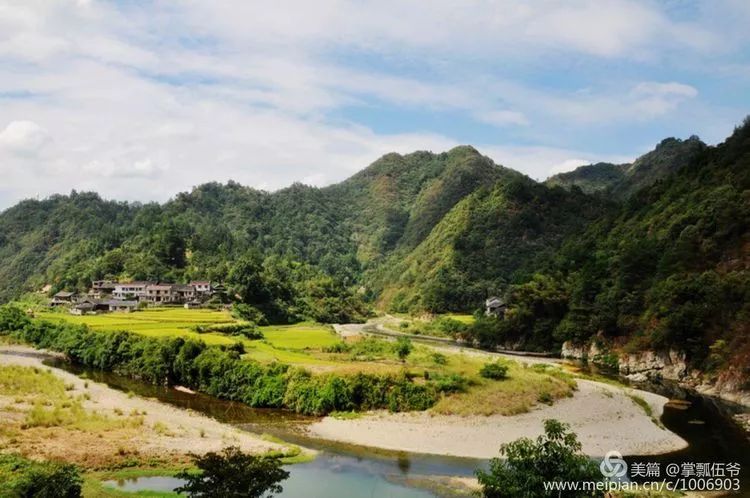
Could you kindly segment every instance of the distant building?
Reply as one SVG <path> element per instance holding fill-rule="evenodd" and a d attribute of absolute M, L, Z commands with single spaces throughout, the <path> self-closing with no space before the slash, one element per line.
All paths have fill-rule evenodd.
<path fill-rule="evenodd" d="M 196 299 L 197 291 L 195 286 L 191 284 L 185 285 L 177 284 L 172 286 L 172 291 L 175 296 L 177 302 L 185 303 Z"/>
<path fill-rule="evenodd" d="M 138 302 L 133 300 L 111 300 L 107 302 L 110 312 L 128 312 L 135 311 L 138 306 Z"/>
<path fill-rule="evenodd" d="M 146 286 L 145 293 L 145 299 L 150 302 L 156 304 L 167 303 L 172 303 L 177 301 L 177 295 L 174 290 L 175 286 L 174 284 L 165 283 L 163 284 L 151 284 Z"/>
<path fill-rule="evenodd" d="M 112 295 L 113 298 L 118 299 L 141 298 L 146 296 L 146 288 L 153 283 L 151 282 L 140 281 L 138 282 L 115 283 Z"/>
<path fill-rule="evenodd" d="M 169 282 L 151 282 L 147 281 L 119 282 L 107 280 L 93 281 L 86 300 L 91 302 L 79 307 L 71 307 L 71 313 L 81 314 L 118 308 L 137 308 L 138 302 L 145 302 L 158 305 L 167 304 L 186 304 L 190 307 L 197 307 L 209 299 L 212 295 L 224 293 L 223 286 L 207 281 L 195 281 L 188 284 L 177 284 Z M 95 303 L 100 302 L 109 303 L 115 301 L 124 301 L 136 303 L 136 306 L 129 306 L 120 307 L 113 305 L 98 310 Z M 53 299 L 51 305 L 76 303 L 72 296 L 61 295 L 59 299 Z M 89 303 L 94 305 L 93 311 Z M 120 311 L 127 311 L 124 309 L 116 309 Z"/>
<path fill-rule="evenodd" d="M 492 316 L 503 317 L 505 313 L 507 306 L 505 302 L 499 297 L 494 296 L 489 298 L 485 301 L 485 316 Z"/>
<path fill-rule="evenodd" d="M 192 281 L 188 284 L 193 287 L 196 293 L 206 295 L 210 295 L 213 291 L 213 287 L 211 281 Z"/>
<path fill-rule="evenodd" d="M 97 281 L 93 281 L 91 288 L 88 293 L 88 296 L 95 299 L 101 299 L 106 296 L 109 296 L 113 294 L 117 286 L 117 282 L 108 280 L 99 280 Z"/>
<path fill-rule="evenodd" d="M 77 296 L 77 294 L 73 292 L 64 291 L 60 291 L 54 295 L 49 304 L 51 306 L 55 306 L 68 305 L 74 302 Z"/>
<path fill-rule="evenodd" d="M 114 300 L 102 300 L 89 298 L 85 298 L 70 308 L 70 313 L 74 315 L 83 315 L 93 313 L 110 311 L 110 303 Z M 122 303 L 126 301 L 115 300 L 116 303 Z"/>
<path fill-rule="evenodd" d="M 69 312 L 74 315 L 83 315 L 94 312 L 94 305 L 89 302 L 85 302 L 74 305 L 70 308 Z"/>

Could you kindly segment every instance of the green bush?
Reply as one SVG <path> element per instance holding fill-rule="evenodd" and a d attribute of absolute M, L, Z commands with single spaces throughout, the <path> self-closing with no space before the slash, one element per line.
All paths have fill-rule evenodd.
<path fill-rule="evenodd" d="M 430 376 L 430 379 L 434 381 L 436 390 L 443 393 L 448 393 L 463 392 L 467 390 L 468 386 L 468 379 L 459 374 L 454 373 L 447 375 Z"/>
<path fill-rule="evenodd" d="M 334 344 L 330 346 L 324 346 L 322 349 L 323 352 L 328 353 L 347 353 L 352 351 L 352 346 L 342 341 Z"/>
<path fill-rule="evenodd" d="M 554 482 L 578 482 L 587 481 L 596 482 L 602 480 L 602 475 L 596 464 L 581 452 L 581 446 L 575 434 L 569 430 L 569 426 L 555 420 L 544 420 L 545 434 L 534 440 L 523 438 L 501 446 L 500 453 L 502 458 L 492 458 L 488 472 L 480 470 L 476 472 L 484 498 L 545 498 L 564 496 L 568 498 L 601 497 L 603 492 L 581 491 L 569 491 L 562 495 L 557 492 L 546 489 L 545 483 Z"/>
<path fill-rule="evenodd" d="M 394 350 L 398 357 L 403 361 L 407 358 L 412 351 L 413 347 L 411 340 L 405 337 L 399 337 L 396 341 L 394 346 Z"/>
<path fill-rule="evenodd" d="M 248 304 L 240 303 L 232 305 L 232 314 L 235 318 L 262 325 L 267 325 L 268 321 L 264 313 L 255 307 Z"/>
<path fill-rule="evenodd" d="M 280 493 L 284 490 L 279 483 L 289 477 L 289 472 L 283 469 L 281 460 L 275 457 L 244 454 L 238 447 L 227 447 L 220 453 L 210 452 L 201 456 L 193 455 L 194 464 L 200 472 L 186 471 L 178 472 L 177 477 L 186 481 L 184 485 L 175 489 L 175 492 L 185 494 L 190 497 L 242 497 L 251 498 L 272 497 L 274 493 Z"/>
<path fill-rule="evenodd" d="M 493 363 L 488 363 L 484 365 L 480 370 L 480 375 L 485 378 L 497 380 L 501 380 L 507 378 L 508 366 L 498 362 Z"/>
<path fill-rule="evenodd" d="M 232 335 L 241 335 L 251 340 L 257 340 L 265 338 L 256 324 L 252 322 L 245 322 L 243 323 L 230 323 L 203 325 L 198 325 L 194 327 L 194 330 L 199 333 L 203 333 L 214 332 Z"/>
<path fill-rule="evenodd" d="M 16 455 L 0 455 L 0 496 L 27 498 L 77 498 L 81 496 L 82 479 L 80 472 L 76 466 L 51 462 L 38 462 L 29 460 Z"/>
<path fill-rule="evenodd" d="M 416 385 L 406 376 L 366 374 L 348 375 L 313 375 L 306 371 L 275 363 L 268 365 L 240 358 L 245 348 L 239 342 L 229 346 L 207 347 L 205 342 L 181 338 L 151 338 L 127 332 L 98 332 L 81 325 L 32 320 L 12 307 L 2 306 L 0 310 L 0 334 L 11 334 L 16 338 L 39 347 L 61 352 L 73 363 L 87 367 L 109 371 L 159 385 L 182 385 L 215 397 L 241 402 L 254 407 L 287 408 L 300 413 L 321 415 L 334 411 L 351 411 L 387 408 L 394 411 L 423 410 L 435 404 L 437 392 L 452 390 L 460 382 L 456 379 L 430 382 L 424 385 Z M 386 341 L 371 339 L 352 344 L 351 354 L 394 354 L 393 344 Z"/>

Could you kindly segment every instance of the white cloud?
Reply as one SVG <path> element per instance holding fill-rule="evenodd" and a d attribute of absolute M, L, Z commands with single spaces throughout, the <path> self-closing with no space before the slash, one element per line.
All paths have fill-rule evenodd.
<path fill-rule="evenodd" d="M 599 162 L 609 162 L 617 164 L 631 162 L 635 157 L 624 155 L 600 155 L 562 148 L 535 146 L 494 146 L 488 145 L 479 147 L 480 151 L 489 156 L 497 163 L 523 172 L 536 180 L 541 181 L 555 174 L 572 170 L 583 165 Z"/>
<path fill-rule="evenodd" d="M 530 124 L 526 116 L 522 113 L 517 111 L 503 110 L 497 110 L 495 111 L 480 111 L 475 113 L 476 118 L 481 121 L 490 124 L 501 127 L 504 126 L 513 125 L 526 126 Z"/>
<path fill-rule="evenodd" d="M 658 83 L 660 82 L 643 82 L 634 87 L 631 93 L 634 100 L 633 105 L 634 110 L 650 117 L 664 114 L 676 108 L 678 105 L 686 100 L 694 98 L 698 95 L 698 91 L 692 86 L 676 82 Z"/>
<path fill-rule="evenodd" d="M 39 153 L 44 146 L 48 144 L 51 139 L 47 130 L 36 123 L 32 121 L 24 120 L 10 122 L 0 133 L 0 147 L 5 149 L 13 153 L 25 156 L 33 155 Z"/>
<path fill-rule="evenodd" d="M 554 130 L 568 127 L 579 136 L 604 124 L 631 124 L 671 115 L 699 99 L 698 90 L 671 77 L 642 80 L 591 77 L 590 90 L 581 93 L 572 85 L 551 88 L 542 83 L 557 71 L 572 71 L 592 60 L 614 65 L 636 61 L 662 62 L 675 53 L 689 56 L 718 53 L 722 34 L 718 24 L 673 19 L 657 2 L 614 0 L 520 3 L 509 0 L 478 0 L 469 4 L 447 0 L 425 3 L 414 0 L 324 0 L 315 3 L 287 0 L 262 4 L 247 1 L 105 2 L 91 0 L 52 0 L 41 2 L 4 2 L 0 8 L 0 127 L 0 174 L 4 178 L 1 206 L 22 196 L 91 188 L 111 197 L 159 201 L 205 181 L 234 179 L 246 184 L 274 189 L 303 178 L 320 185 L 340 180 L 389 151 L 445 150 L 459 141 L 429 124 L 429 116 L 447 112 L 487 131 L 483 139 L 465 139 L 501 162 L 541 179 L 573 159 L 591 161 L 613 159 L 589 154 L 579 146 L 563 147 Z M 351 108 L 377 113 L 384 109 L 421 113 L 417 125 L 402 124 L 396 111 L 385 126 L 363 126 Z M 743 23 L 736 21 L 732 41 L 741 40 Z M 514 72 L 527 69 L 529 77 Z"/>

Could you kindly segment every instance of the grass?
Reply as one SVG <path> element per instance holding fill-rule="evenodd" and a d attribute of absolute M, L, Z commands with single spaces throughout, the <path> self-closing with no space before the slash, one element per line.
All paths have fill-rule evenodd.
<path fill-rule="evenodd" d="M 511 415 L 528 412 L 537 403 L 551 403 L 557 399 L 573 395 L 573 383 L 546 372 L 541 372 L 512 361 L 507 361 L 508 369 L 507 378 L 503 380 L 494 380 L 482 378 L 477 372 L 485 362 L 470 358 L 465 360 L 463 371 L 473 387 L 464 393 L 458 393 L 443 397 L 432 409 L 436 413 L 468 416 L 469 415 Z"/>
<path fill-rule="evenodd" d="M 210 345 L 232 344 L 236 340 L 229 336 L 217 333 L 211 333 L 199 334 L 192 329 L 199 325 L 209 325 L 227 323 L 235 321 L 228 312 L 202 309 L 195 310 L 174 307 L 170 308 L 150 308 L 146 310 L 129 313 L 107 313 L 95 315 L 76 316 L 65 313 L 49 311 L 36 313 L 37 317 L 52 321 L 63 321 L 79 324 L 85 324 L 94 330 L 103 331 L 116 331 L 125 330 L 151 337 L 159 337 L 180 336 L 203 340 Z"/>
<path fill-rule="evenodd" d="M 469 325 L 473 324 L 476 318 L 471 314 L 448 313 L 441 316 L 458 321 L 464 324 Z"/>
<path fill-rule="evenodd" d="M 246 352 L 244 358 L 266 363 L 279 362 L 305 367 L 316 373 L 335 372 L 344 376 L 361 372 L 384 374 L 398 374 L 403 372 L 418 378 L 427 377 L 460 380 L 460 387 L 442 397 L 433 409 L 437 413 L 468 415 L 473 414 L 510 414 L 525 412 L 537 403 L 551 403 L 562 397 L 570 395 L 576 383 L 558 369 L 543 370 L 526 368 L 514 362 L 509 362 L 508 379 L 500 381 L 482 378 L 478 373 L 487 361 L 474 356 L 457 353 L 438 353 L 431 347 L 415 344 L 412 352 L 403 362 L 396 356 L 391 341 L 373 338 L 343 343 L 330 326 L 307 322 L 290 325 L 276 325 L 261 327 L 264 339 L 250 340 L 240 336 L 231 336 L 216 332 L 198 334 L 194 329 L 196 325 L 210 325 L 236 322 L 227 311 L 189 310 L 177 307 L 149 309 L 131 313 L 113 313 L 80 317 L 58 312 L 44 312 L 37 314 L 42 318 L 86 324 L 101 332 L 125 330 L 153 337 L 191 337 L 203 340 L 210 345 L 230 344 L 238 341 L 243 343 Z M 444 315 L 467 324 L 474 319 L 471 315 Z M 340 350 L 331 347 L 341 345 Z"/>
<path fill-rule="evenodd" d="M 648 402 L 640 396 L 632 394 L 629 394 L 630 399 L 637 405 L 641 407 L 644 411 L 647 416 L 652 417 L 653 414 L 652 409 Z"/>
<path fill-rule="evenodd" d="M 144 423 L 141 416 L 111 417 L 104 414 L 85 410 L 82 403 L 82 397 L 68 395 L 69 387 L 61 380 L 48 371 L 35 367 L 10 366 L 0 366 L 0 395 L 14 398 L 18 404 L 25 407 L 25 417 L 20 428 L 25 429 L 37 427 L 49 428 L 54 427 L 66 427 L 82 431 L 93 432 L 104 431 L 118 428 L 139 427 Z"/>
<path fill-rule="evenodd" d="M 338 341 L 338 338 L 329 326 L 306 322 L 290 325 L 277 325 L 261 327 L 265 339 L 251 341 L 240 336 L 231 336 L 217 332 L 199 333 L 193 329 L 199 325 L 211 325 L 232 323 L 236 322 L 227 311 L 200 310 L 187 310 L 183 308 L 171 308 L 155 308 L 129 313 L 109 313 L 97 315 L 76 316 L 65 313 L 48 311 L 37 313 L 38 318 L 88 325 L 94 330 L 105 332 L 124 330 L 151 337 L 174 337 L 179 336 L 203 341 L 209 345 L 230 345 L 238 341 L 244 343 L 247 353 L 246 357 L 263 362 L 275 361 L 301 365 L 330 365 L 330 363 L 309 354 Z"/>

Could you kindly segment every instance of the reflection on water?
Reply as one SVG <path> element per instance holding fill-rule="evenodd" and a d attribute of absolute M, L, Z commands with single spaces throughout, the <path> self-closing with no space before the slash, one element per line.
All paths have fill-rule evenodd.
<path fill-rule="evenodd" d="M 403 486 L 390 481 L 386 475 L 371 471 L 367 466 L 359 465 L 349 457 L 328 456 L 309 463 L 293 465 L 285 468 L 290 472 L 290 477 L 281 483 L 284 491 L 278 496 L 286 498 L 330 498 L 334 497 L 359 498 L 383 497 L 396 498 L 435 498 L 433 494 L 427 491 Z M 134 492 L 146 490 L 155 491 L 171 491 L 182 485 L 185 481 L 172 477 L 141 477 L 106 481 L 103 485 L 123 491 Z"/>
<path fill-rule="evenodd" d="M 131 492 L 146 491 L 172 491 L 176 488 L 184 484 L 184 480 L 173 477 L 163 476 L 150 476 L 148 477 L 138 477 L 109 480 L 103 482 L 104 486 L 117 489 L 123 491 Z"/>

